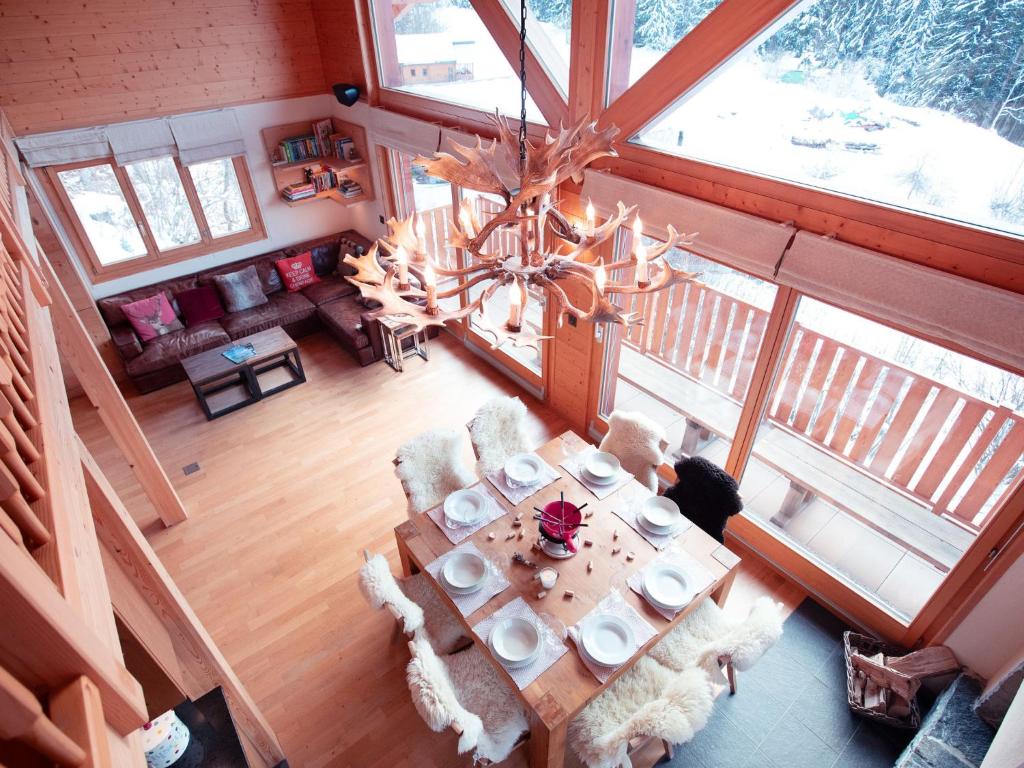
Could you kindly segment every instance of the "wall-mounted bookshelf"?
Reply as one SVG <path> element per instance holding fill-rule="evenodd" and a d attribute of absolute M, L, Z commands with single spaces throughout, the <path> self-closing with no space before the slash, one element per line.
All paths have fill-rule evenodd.
<path fill-rule="evenodd" d="M 369 149 L 365 130 L 362 126 L 332 117 L 315 120 L 291 123 L 262 129 L 263 142 L 269 158 L 276 187 L 282 202 L 292 207 L 329 199 L 345 206 L 373 200 L 374 194 Z M 358 193 L 345 195 L 343 188 L 328 186 L 330 177 L 344 179 L 358 186 Z M 312 191 L 300 187 L 310 183 L 305 170 L 316 166 L 323 169 Z M 300 189 L 300 197 L 290 200 L 285 191 Z"/>

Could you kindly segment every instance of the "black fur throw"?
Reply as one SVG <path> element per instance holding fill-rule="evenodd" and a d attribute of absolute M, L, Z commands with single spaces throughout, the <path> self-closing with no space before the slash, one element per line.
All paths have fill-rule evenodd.
<path fill-rule="evenodd" d="M 724 543 L 724 533 L 729 517 L 738 513 L 744 508 L 736 480 L 717 465 L 702 457 L 696 456 L 678 461 L 674 467 L 678 481 L 663 494 L 676 503 L 684 516 L 718 541 Z"/>

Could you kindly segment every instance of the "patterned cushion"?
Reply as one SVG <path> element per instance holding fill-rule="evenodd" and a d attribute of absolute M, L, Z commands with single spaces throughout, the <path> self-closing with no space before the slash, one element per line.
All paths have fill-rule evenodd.
<path fill-rule="evenodd" d="M 215 276 L 213 279 L 223 299 L 226 310 L 230 313 L 241 311 L 267 303 L 268 299 L 264 292 L 259 276 L 255 267 L 251 265 L 239 271 Z"/>
<path fill-rule="evenodd" d="M 183 325 L 177 317 L 166 295 L 162 292 L 152 296 L 121 306 L 121 310 L 133 327 L 141 340 L 146 344 L 160 336 L 183 329 Z"/>

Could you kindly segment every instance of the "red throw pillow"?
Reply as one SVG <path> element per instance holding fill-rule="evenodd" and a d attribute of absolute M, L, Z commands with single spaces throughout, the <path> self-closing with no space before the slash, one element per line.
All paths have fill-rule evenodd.
<path fill-rule="evenodd" d="M 222 317 L 225 313 L 217 289 L 212 286 L 200 286 L 175 294 L 175 299 L 184 317 L 186 326 L 190 327 Z"/>
<path fill-rule="evenodd" d="M 310 252 L 308 251 L 295 256 L 276 260 L 275 265 L 277 270 L 288 291 L 293 292 L 321 281 L 315 273 Z"/>
<path fill-rule="evenodd" d="M 170 304 L 165 293 L 162 292 L 156 295 L 127 304 L 123 305 L 121 309 L 143 342 L 149 342 L 170 332 L 184 329 Z"/>

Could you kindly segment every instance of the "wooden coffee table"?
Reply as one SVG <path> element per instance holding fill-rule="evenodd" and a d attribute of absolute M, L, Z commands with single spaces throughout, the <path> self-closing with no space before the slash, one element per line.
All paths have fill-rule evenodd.
<path fill-rule="evenodd" d="M 185 358 L 181 363 L 202 409 L 209 421 L 259 401 L 271 395 L 306 381 L 297 345 L 279 326 Z M 233 363 L 222 354 L 235 345 L 253 344 L 256 355 L 238 364 Z"/>

